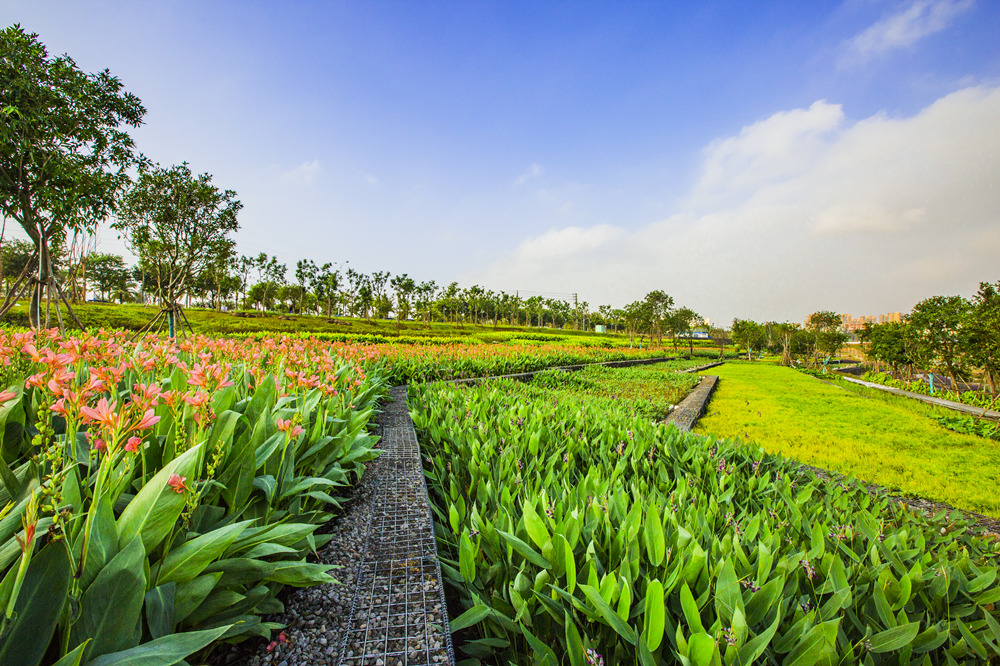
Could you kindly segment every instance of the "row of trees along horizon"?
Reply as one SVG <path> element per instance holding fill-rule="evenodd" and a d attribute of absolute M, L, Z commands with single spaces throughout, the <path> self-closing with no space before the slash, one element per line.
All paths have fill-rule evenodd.
<path fill-rule="evenodd" d="M 296 263 L 293 283 L 287 280 L 288 267 L 269 255 L 237 256 L 235 238 L 241 204 L 233 190 L 220 190 L 207 172 L 196 176 L 187 163 L 164 168 L 138 152 L 127 129 L 141 126 L 146 109 L 109 71 L 85 74 L 68 55 L 51 57 L 37 36 L 14 24 L 0 34 L 0 215 L 17 222 L 29 240 L 7 240 L 0 253 L 0 282 L 7 288 L 0 315 L 6 314 L 23 294 L 30 294 L 29 321 L 32 326 L 42 325 L 42 300 L 69 303 L 86 299 L 90 287 L 107 300 L 153 302 L 169 307 L 178 302 L 200 302 L 219 309 L 231 306 L 321 314 L 421 320 L 583 328 L 601 323 L 618 332 L 662 345 L 664 335 L 683 338 L 699 327 L 724 344 L 730 333 L 720 328 L 710 329 L 692 308 L 675 306 L 673 298 L 658 289 L 620 309 L 604 304 L 592 311 L 588 303 L 492 291 L 476 285 L 466 288 L 377 271 L 366 274 L 349 267 L 303 259 Z M 903 324 L 867 326 L 861 337 L 874 360 L 893 368 L 938 367 L 953 380 L 967 376 L 973 367 L 983 369 L 992 389 L 997 383 L 999 325 L 997 286 L 984 283 L 971 301 L 958 296 L 929 298 L 917 305 Z M 771 349 L 789 366 L 796 359 L 833 357 L 847 339 L 837 314 L 825 310 L 812 314 L 806 325 L 735 319 L 731 331 L 732 340 L 749 351 Z M 140 261 L 132 268 L 118 255 L 96 252 L 92 239 L 99 224 L 110 224 Z"/>

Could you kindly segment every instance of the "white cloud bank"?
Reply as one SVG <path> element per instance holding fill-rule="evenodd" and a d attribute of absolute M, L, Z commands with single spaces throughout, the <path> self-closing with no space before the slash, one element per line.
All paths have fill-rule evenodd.
<path fill-rule="evenodd" d="M 973 5 L 973 0 L 916 0 L 880 20 L 853 38 L 848 44 L 847 57 L 848 62 L 863 60 L 878 54 L 897 49 L 911 46 L 924 37 L 945 29 L 950 26 L 954 18 L 969 9 Z"/>
<path fill-rule="evenodd" d="M 610 225 L 558 228 L 525 240 L 509 255 L 469 278 L 494 288 L 521 288 L 578 293 L 592 304 L 609 302 L 620 305 L 661 287 L 678 301 L 722 322 L 735 316 L 799 320 L 818 308 L 865 314 L 909 309 L 918 299 L 940 293 L 972 293 L 980 280 L 1000 280 L 1000 88 L 973 87 L 948 94 L 910 118 L 891 118 L 881 114 L 850 124 L 839 106 L 819 100 L 808 108 L 780 112 L 705 147 L 699 180 L 674 215 L 634 231 Z"/>
<path fill-rule="evenodd" d="M 309 185 L 313 183 L 317 175 L 322 169 L 319 159 L 314 160 L 302 163 L 293 169 L 282 173 L 280 177 L 282 183 L 294 185 Z"/>

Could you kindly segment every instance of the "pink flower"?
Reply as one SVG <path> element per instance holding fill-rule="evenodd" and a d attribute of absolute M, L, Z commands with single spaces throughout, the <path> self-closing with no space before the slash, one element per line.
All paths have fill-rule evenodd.
<path fill-rule="evenodd" d="M 50 406 L 50 410 L 64 417 L 68 416 L 68 411 L 66 407 L 64 398 L 59 398 L 54 404 Z M 2 397 L 1 393 L 0 397 Z"/>
<path fill-rule="evenodd" d="M 0 404 L 6 403 L 12 399 L 17 397 L 17 393 L 6 391 L 0 393 Z"/>
<path fill-rule="evenodd" d="M 146 429 L 151 427 L 161 420 L 159 416 L 155 415 L 154 410 L 151 408 L 146 410 L 142 418 L 134 427 L 134 429 Z"/>
<path fill-rule="evenodd" d="M 116 403 L 109 404 L 106 398 L 102 397 L 95 408 L 84 406 L 80 409 L 82 420 L 85 423 L 97 422 L 102 426 L 112 430 L 116 427 L 118 420 L 118 415 L 114 410 Z"/>
<path fill-rule="evenodd" d="M 135 453 L 138 449 L 138 448 L 141 443 L 141 439 L 135 436 L 131 436 L 128 440 L 124 447 L 125 451 Z"/>
<path fill-rule="evenodd" d="M 302 434 L 305 430 L 300 425 L 292 426 L 292 420 L 287 420 L 277 419 L 277 427 L 280 431 L 284 431 L 288 433 L 290 438 L 295 438 Z"/>
<path fill-rule="evenodd" d="M 185 484 L 187 478 L 172 473 L 168 480 L 167 484 L 179 494 L 183 494 L 186 491 L 190 490 Z"/>

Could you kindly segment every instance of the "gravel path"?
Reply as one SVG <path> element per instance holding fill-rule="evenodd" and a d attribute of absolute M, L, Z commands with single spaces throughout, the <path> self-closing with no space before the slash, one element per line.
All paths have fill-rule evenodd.
<path fill-rule="evenodd" d="M 304 666 L 308 665 L 379 666 L 413 666 L 435 664 L 454 664 L 454 660 L 430 510 L 416 435 L 408 412 L 405 387 L 395 387 L 382 413 L 373 418 L 383 454 L 369 463 L 343 512 L 320 530 L 334 537 L 319 553 L 318 561 L 343 567 L 335 573 L 340 583 L 292 590 L 284 595 L 285 613 L 265 619 L 285 624 L 285 640 L 268 645 L 260 641 L 246 641 L 213 658 L 213 663 L 228 666 Z"/>

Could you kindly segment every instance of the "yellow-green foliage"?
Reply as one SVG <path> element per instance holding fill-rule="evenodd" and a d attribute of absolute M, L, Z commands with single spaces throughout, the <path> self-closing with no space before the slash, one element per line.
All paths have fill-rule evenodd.
<path fill-rule="evenodd" d="M 803 463 L 857 477 L 897 491 L 947 503 L 965 509 L 1000 518 L 1000 498 L 995 491 L 1000 483 L 1000 444 L 984 438 L 949 431 L 909 405 L 870 398 L 818 380 L 789 368 L 751 364 L 728 364 L 705 372 L 718 375 L 721 380 L 704 416 L 695 428 L 697 432 L 757 442 L 770 452 L 778 452 Z"/>

